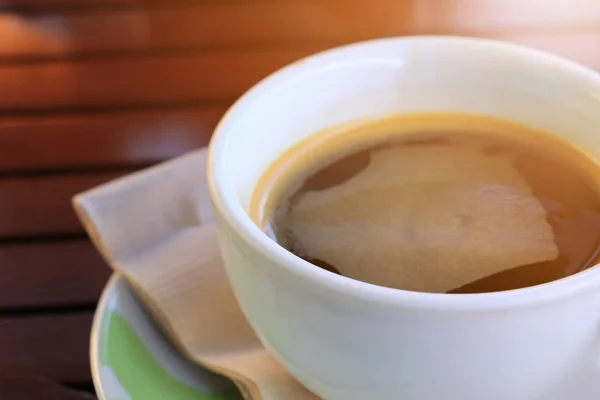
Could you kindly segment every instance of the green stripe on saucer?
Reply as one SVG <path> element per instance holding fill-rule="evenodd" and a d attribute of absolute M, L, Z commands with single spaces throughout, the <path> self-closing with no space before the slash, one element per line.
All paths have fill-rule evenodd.
<path fill-rule="evenodd" d="M 102 335 L 101 344 L 100 361 L 102 365 L 109 366 L 121 384 L 132 400 L 162 400 L 166 399 L 187 400 L 239 400 L 240 396 L 236 390 L 220 394 L 204 394 L 193 388 L 179 381 L 169 374 L 152 355 L 123 317 L 118 312 L 110 311 L 105 315 L 104 326 L 108 328 L 106 334 Z"/>

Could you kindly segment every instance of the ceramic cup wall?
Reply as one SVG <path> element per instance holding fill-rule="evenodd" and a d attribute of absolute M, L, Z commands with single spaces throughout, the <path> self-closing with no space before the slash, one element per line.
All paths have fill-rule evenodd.
<path fill-rule="evenodd" d="M 209 179 L 223 254 L 231 283 L 245 314 L 265 345 L 295 377 L 314 392 L 327 400 L 469 400 L 541 400 L 576 397 L 577 381 L 583 374 L 594 373 L 600 359 L 600 266 L 549 284 L 506 292 L 464 295 L 428 294 L 389 289 L 341 277 L 311 265 L 272 242 L 248 217 L 247 210 L 253 190 L 265 169 L 289 147 L 320 130 L 340 123 L 397 113 L 428 112 L 464 112 L 496 116 L 518 121 L 555 133 L 579 145 L 600 161 L 600 77 L 591 71 L 557 57 L 511 45 L 484 40 L 446 37 L 416 37 L 370 41 L 328 51 L 298 62 L 278 72 L 255 86 L 232 107 L 220 124 L 210 148 Z"/>

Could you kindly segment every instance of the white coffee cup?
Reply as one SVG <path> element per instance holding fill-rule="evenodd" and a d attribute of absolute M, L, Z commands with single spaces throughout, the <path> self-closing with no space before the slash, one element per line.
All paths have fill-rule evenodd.
<path fill-rule="evenodd" d="M 532 400 L 600 398 L 600 266 L 548 284 L 504 292 L 456 295 L 411 292 L 381 287 L 339 276 L 315 267 L 276 244 L 255 225 L 246 213 L 257 182 L 268 166 L 287 149 L 312 134 L 338 124 L 380 115 L 438 111 L 483 114 L 519 121 L 566 138 L 600 161 L 600 75 L 568 61 L 545 53 L 488 40 L 446 37 L 410 37 L 364 42 L 328 51 L 292 64 L 256 85 L 231 108 L 219 125 L 210 146 L 209 179 L 224 260 L 235 293 L 247 317 L 263 342 L 290 373 L 316 394 L 327 400 Z"/>

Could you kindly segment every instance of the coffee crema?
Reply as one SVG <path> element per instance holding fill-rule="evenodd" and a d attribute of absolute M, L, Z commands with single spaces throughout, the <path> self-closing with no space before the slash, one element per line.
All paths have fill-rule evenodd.
<path fill-rule="evenodd" d="M 423 292 L 472 293 L 490 292 L 521 288 L 557 280 L 594 266 L 598 261 L 600 245 L 600 198 L 597 181 L 599 169 L 595 162 L 583 152 L 557 136 L 509 121 L 480 116 L 455 114 L 414 114 L 345 125 L 316 134 L 292 147 L 267 169 L 255 191 L 249 211 L 255 222 L 283 247 L 316 266 L 351 278 L 387 287 Z"/>

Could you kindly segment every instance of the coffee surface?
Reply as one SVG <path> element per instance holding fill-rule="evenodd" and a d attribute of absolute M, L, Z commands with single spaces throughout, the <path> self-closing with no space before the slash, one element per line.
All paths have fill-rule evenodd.
<path fill-rule="evenodd" d="M 550 282 L 579 272 L 596 264 L 600 245 L 600 204 L 595 163 L 581 151 L 553 135 L 503 120 L 467 115 L 428 114 L 395 117 L 340 127 L 320 133 L 293 147 L 271 166 L 258 185 L 251 206 L 251 216 L 275 240 L 288 250 L 317 266 L 354 279 L 393 288 L 426 292 L 475 293 L 515 289 Z"/>

